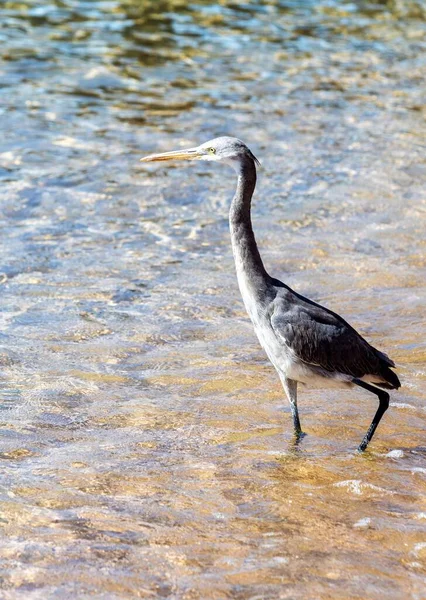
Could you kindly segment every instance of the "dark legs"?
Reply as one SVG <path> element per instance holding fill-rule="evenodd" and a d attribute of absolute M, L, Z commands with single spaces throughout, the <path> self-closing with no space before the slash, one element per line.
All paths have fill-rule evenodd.
<path fill-rule="evenodd" d="M 354 378 L 353 383 L 377 396 L 379 400 L 379 406 L 368 430 L 358 448 L 358 452 L 363 452 L 373 437 L 374 433 L 389 405 L 389 395 L 387 392 L 361 380 Z M 280 378 L 290 404 L 294 427 L 294 431 L 297 443 L 303 435 L 301 428 L 297 405 L 297 382 L 291 379 L 286 378 L 280 374 Z"/>
<path fill-rule="evenodd" d="M 280 375 L 280 378 L 286 394 L 289 401 L 293 419 L 294 429 L 295 434 L 296 438 L 300 438 L 302 434 L 297 405 L 297 382 Z"/>
<path fill-rule="evenodd" d="M 382 417 L 388 408 L 389 404 L 389 395 L 386 391 L 379 389 L 374 386 L 364 382 L 358 379 L 353 379 L 353 383 L 377 395 L 379 399 L 379 407 L 367 432 L 358 448 L 358 451 L 361 452 L 365 450 L 368 444 L 372 438 L 377 427 Z"/>

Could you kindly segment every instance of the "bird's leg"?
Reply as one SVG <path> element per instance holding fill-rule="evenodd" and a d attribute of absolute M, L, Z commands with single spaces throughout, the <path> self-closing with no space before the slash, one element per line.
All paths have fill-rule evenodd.
<path fill-rule="evenodd" d="M 297 402 L 297 381 L 290 379 L 280 375 L 280 378 L 286 394 L 289 401 L 294 425 L 294 431 L 297 438 L 299 438 L 302 434 L 298 411 Z"/>
<path fill-rule="evenodd" d="M 366 448 L 368 444 L 371 440 L 378 425 L 382 417 L 388 408 L 389 404 L 389 395 L 386 391 L 379 389 L 374 386 L 364 382 L 358 379 L 353 379 L 353 383 L 377 395 L 379 399 L 379 407 L 366 434 L 358 448 L 358 452 L 363 452 Z"/>

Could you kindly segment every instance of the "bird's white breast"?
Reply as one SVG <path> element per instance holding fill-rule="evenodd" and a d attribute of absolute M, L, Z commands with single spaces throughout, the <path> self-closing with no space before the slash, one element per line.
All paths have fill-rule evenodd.
<path fill-rule="evenodd" d="M 246 310 L 253 324 L 255 332 L 261 345 L 265 351 L 269 359 L 276 369 L 288 377 L 287 373 L 294 371 L 296 361 L 290 349 L 282 344 L 277 338 L 273 330 L 268 316 L 265 311 L 264 307 L 258 302 L 254 293 L 246 276 L 243 268 L 239 268 L 236 260 L 237 272 L 237 276 L 240 290 Z"/>

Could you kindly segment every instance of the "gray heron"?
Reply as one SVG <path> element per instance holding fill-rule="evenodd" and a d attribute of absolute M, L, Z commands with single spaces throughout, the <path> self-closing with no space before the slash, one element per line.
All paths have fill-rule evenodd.
<path fill-rule="evenodd" d="M 180 160 L 220 161 L 233 167 L 237 175 L 237 187 L 229 211 L 230 232 L 238 282 L 243 301 L 260 343 L 278 373 L 290 405 L 297 440 L 302 434 L 297 404 L 297 383 L 318 387 L 347 387 L 358 386 L 378 396 L 379 406 L 368 430 L 358 448 L 359 452 L 365 450 L 389 405 L 389 393 L 384 390 L 400 388 L 400 381 L 392 369 L 396 365 L 387 355 L 371 346 L 356 330 L 337 314 L 294 291 L 287 285 L 269 275 L 265 268 L 258 249 L 251 222 L 251 203 L 256 184 L 256 167 L 259 163 L 251 151 L 241 140 L 231 137 L 218 137 L 196 147 L 146 156 L 140 160 L 146 162 Z"/>

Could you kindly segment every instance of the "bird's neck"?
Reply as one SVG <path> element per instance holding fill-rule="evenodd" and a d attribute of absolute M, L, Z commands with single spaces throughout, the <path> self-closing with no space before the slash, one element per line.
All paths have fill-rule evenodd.
<path fill-rule="evenodd" d="M 229 218 L 232 244 L 237 274 L 241 291 L 244 295 L 242 287 L 251 283 L 254 289 L 261 289 L 269 277 L 265 269 L 256 243 L 251 220 L 251 202 L 256 183 L 256 168 L 254 162 L 250 159 L 243 163 L 238 173 L 238 181 L 235 195 L 231 204 Z"/>

